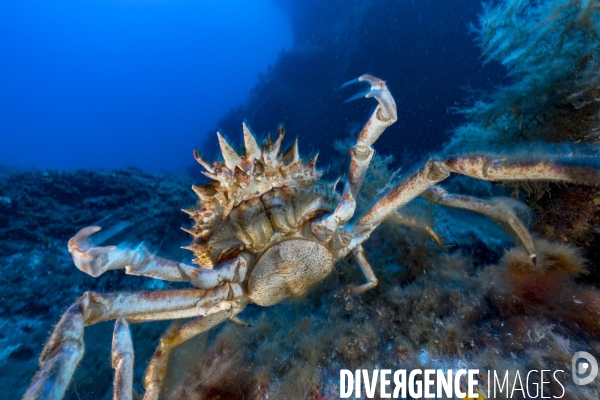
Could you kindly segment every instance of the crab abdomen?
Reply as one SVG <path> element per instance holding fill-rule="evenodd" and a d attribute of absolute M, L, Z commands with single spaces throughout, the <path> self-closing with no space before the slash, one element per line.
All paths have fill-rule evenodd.
<path fill-rule="evenodd" d="M 257 260 L 247 281 L 247 295 L 255 303 L 262 306 L 268 306 L 276 304 L 287 298 L 301 296 L 313 285 L 321 281 L 332 271 L 334 263 L 334 257 L 327 247 L 317 242 L 301 238 L 296 238 L 283 241 L 268 248 Z"/>

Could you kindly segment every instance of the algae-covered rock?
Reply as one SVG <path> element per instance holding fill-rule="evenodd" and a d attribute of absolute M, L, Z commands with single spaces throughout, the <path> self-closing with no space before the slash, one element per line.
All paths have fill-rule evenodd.
<path fill-rule="evenodd" d="M 86 291 L 144 290 L 166 288 L 165 282 L 124 275 L 123 271 L 111 271 L 96 280 L 76 269 L 67 250 L 67 240 L 85 226 L 97 224 L 114 233 L 105 239 L 107 244 L 116 244 L 125 241 L 136 244 L 143 240 L 151 248 L 176 259 L 189 256 L 178 247 L 189 243 L 189 236 L 178 228 L 190 220 L 180 209 L 194 204 L 197 198 L 190 188 L 192 183 L 189 179 L 171 174 L 146 173 L 133 168 L 127 170 L 58 172 L 54 171 L 17 171 L 0 177 L 0 192 L 4 200 L 0 201 L 0 264 L 2 268 L 0 314 L 1 335 L 0 372 L 0 386 L 5 387 L 4 398 L 20 398 L 38 368 L 37 359 L 52 327 L 69 305 Z M 97 393 L 110 390 L 112 373 L 107 359 L 113 329 L 107 325 L 86 330 L 86 345 L 91 358 L 83 362 L 77 376 L 91 376 L 91 380 L 80 379 L 79 390 Z M 152 344 L 148 344 L 146 352 L 151 352 L 162 327 L 144 328 L 152 338 Z M 78 398 L 72 392 L 66 398 Z"/>

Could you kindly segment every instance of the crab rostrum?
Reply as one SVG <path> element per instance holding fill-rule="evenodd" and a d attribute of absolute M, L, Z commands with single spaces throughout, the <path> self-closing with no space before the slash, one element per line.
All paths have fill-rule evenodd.
<path fill-rule="evenodd" d="M 348 289 L 357 295 L 376 286 L 377 280 L 361 246 L 379 224 L 392 215 L 402 219 L 396 211 L 418 196 L 443 205 L 465 209 L 489 215 L 513 233 L 535 263 L 535 250 L 528 231 L 512 210 L 497 202 L 450 194 L 436 184 L 454 173 L 491 181 L 528 180 L 564 181 L 595 185 L 600 182 L 600 171 L 590 167 L 560 164 L 548 161 L 529 161 L 502 159 L 478 154 L 445 159 L 433 159 L 385 193 L 365 214 L 350 221 L 356 209 L 355 200 L 374 152 L 372 145 L 397 118 L 396 105 L 384 81 L 369 75 L 364 75 L 352 82 L 365 81 L 371 88 L 360 96 L 376 98 L 378 105 L 359 135 L 355 146 L 350 148 L 351 161 L 347 181 L 341 195 L 336 192 L 336 183 L 323 182 L 316 166 L 316 157 L 304 162 L 299 155 L 297 140 L 286 152 L 280 152 L 284 129 L 273 142 L 269 139 L 260 148 L 248 125 L 243 125 L 245 153 L 240 156 L 219 133 L 218 138 L 224 161 L 209 163 L 194 150 L 194 155 L 212 182 L 206 186 L 192 188 L 200 198 L 198 209 L 184 210 L 195 222 L 194 228 L 186 229 L 194 238 L 187 248 L 194 253 L 194 266 L 159 258 L 141 246 L 133 249 L 119 247 L 95 247 L 89 238 L 101 227 L 85 227 L 69 241 L 68 247 L 75 264 L 81 271 L 96 277 L 108 270 L 125 268 L 126 273 L 170 281 L 190 282 L 193 289 L 104 294 L 87 292 L 65 312 L 40 356 L 41 367 L 25 395 L 25 399 L 61 399 L 84 352 L 83 334 L 85 326 L 116 318 L 112 349 L 112 364 L 115 369 L 114 399 L 132 399 L 133 351 L 128 323 L 190 318 L 186 323 L 173 325 L 163 336 L 144 376 L 145 399 L 157 399 L 161 393 L 170 352 L 175 346 L 227 320 L 242 323 L 236 316 L 250 303 L 268 307 L 290 297 L 301 296 L 313 285 L 323 280 L 332 270 L 336 261 L 352 253 L 367 282 Z"/>

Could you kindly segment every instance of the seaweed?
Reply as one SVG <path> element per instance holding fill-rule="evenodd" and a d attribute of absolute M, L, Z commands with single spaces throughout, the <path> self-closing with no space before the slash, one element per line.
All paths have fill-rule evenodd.
<path fill-rule="evenodd" d="M 477 24 L 470 27 L 480 45 L 485 63 L 498 62 L 505 66 L 509 83 L 499 87 L 467 108 L 453 108 L 455 112 L 465 116 L 468 122 L 455 129 L 447 150 L 483 149 L 489 146 L 511 147 L 533 142 L 597 142 L 600 137 L 599 127 L 600 105 L 598 98 L 600 86 L 600 71 L 598 64 L 600 53 L 600 10 L 596 2 L 579 0 L 539 1 L 507 0 L 492 4 L 486 4 Z"/>

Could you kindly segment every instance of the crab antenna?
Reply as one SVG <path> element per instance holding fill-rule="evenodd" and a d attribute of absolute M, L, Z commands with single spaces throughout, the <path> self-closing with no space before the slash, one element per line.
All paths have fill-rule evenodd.
<path fill-rule="evenodd" d="M 252 132 L 248 126 L 244 121 L 243 123 L 243 129 L 245 152 L 245 156 L 251 160 L 255 159 L 259 159 L 261 155 L 261 151 Z"/>
<path fill-rule="evenodd" d="M 215 172 L 214 168 L 205 160 L 201 157 L 197 149 L 193 149 L 193 155 L 196 161 L 204 168 L 208 171 L 208 172 L 213 173 Z"/>
<path fill-rule="evenodd" d="M 235 166 L 241 163 L 241 159 L 239 155 L 235 151 L 232 147 L 223 137 L 218 131 L 217 133 L 220 147 L 225 163 L 226 167 L 231 170 L 234 170 Z"/>

